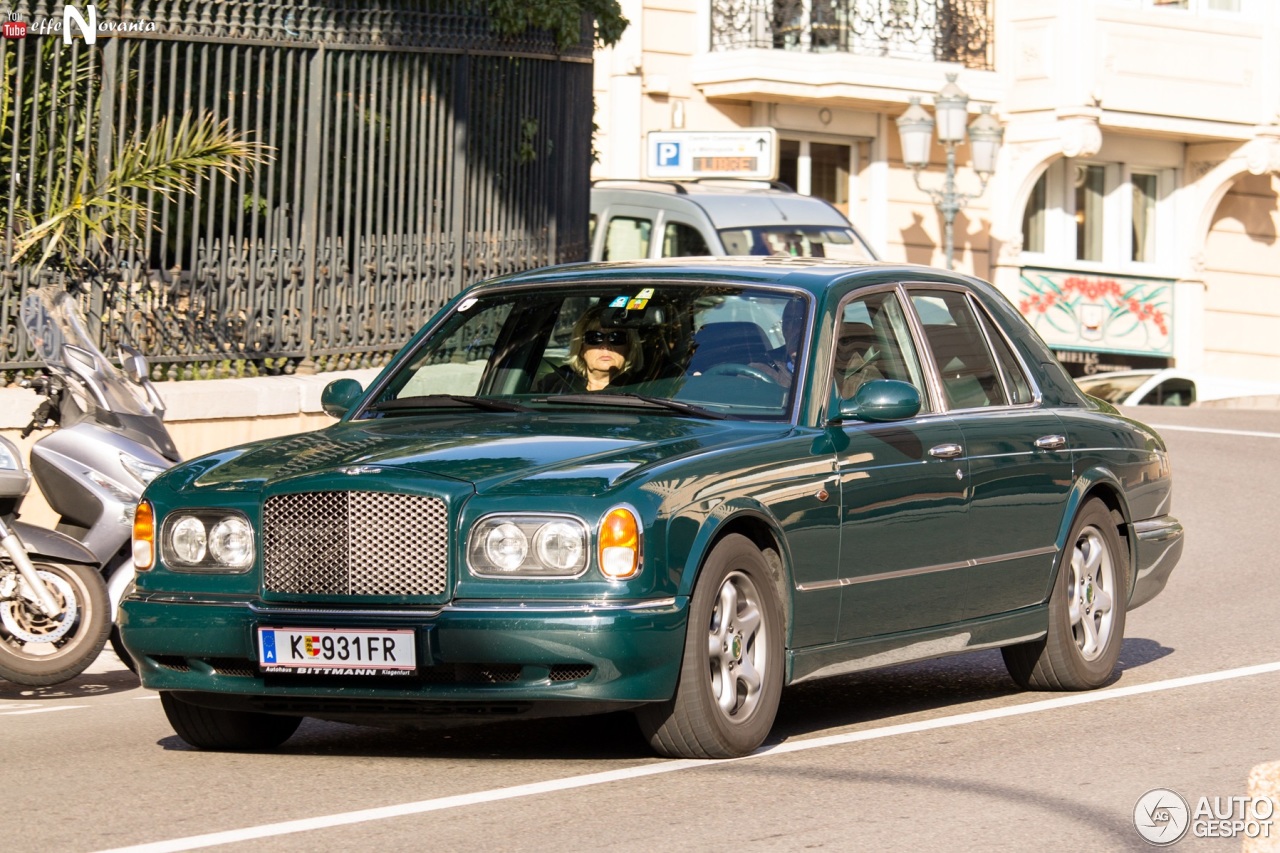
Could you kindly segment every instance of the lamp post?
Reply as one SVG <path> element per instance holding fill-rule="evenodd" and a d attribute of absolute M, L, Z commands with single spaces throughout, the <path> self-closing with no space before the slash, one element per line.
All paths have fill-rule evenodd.
<path fill-rule="evenodd" d="M 966 133 L 968 95 L 956 84 L 957 73 L 948 73 L 946 84 L 934 98 L 936 120 L 921 106 L 919 97 L 912 97 L 907 111 L 897 118 L 904 163 L 911 168 L 917 188 L 926 193 L 943 214 L 946 268 L 953 269 L 954 240 L 953 225 L 956 214 L 971 200 L 982 195 L 993 172 L 1004 132 L 986 104 L 979 115 L 967 129 L 970 145 L 971 165 L 981 181 L 979 191 L 972 193 L 959 192 L 956 185 L 956 147 L 965 141 Z M 936 125 L 938 139 L 946 151 L 946 167 L 944 183 L 940 189 L 922 186 L 920 179 L 921 170 L 929 164 L 932 137 Z"/>

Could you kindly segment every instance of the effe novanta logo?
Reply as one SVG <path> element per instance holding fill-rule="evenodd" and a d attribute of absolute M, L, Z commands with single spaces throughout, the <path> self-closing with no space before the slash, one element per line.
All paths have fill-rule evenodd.
<path fill-rule="evenodd" d="M 5 39 L 21 39 L 26 36 L 27 26 L 24 22 L 20 20 L 16 12 L 11 11 L 0 29 Z"/>
<path fill-rule="evenodd" d="M 99 35 L 105 32 L 108 37 L 116 33 L 133 32 L 155 32 L 157 28 L 156 22 L 147 20 L 117 21 L 99 19 L 96 6 L 91 4 L 81 7 L 71 4 L 64 4 L 61 18 L 36 18 L 30 27 L 20 19 L 16 12 L 11 11 L 2 26 L 3 37 L 7 39 L 24 39 L 28 34 L 49 35 L 61 34 L 64 45 L 71 45 L 77 32 L 86 45 L 96 45 Z"/>

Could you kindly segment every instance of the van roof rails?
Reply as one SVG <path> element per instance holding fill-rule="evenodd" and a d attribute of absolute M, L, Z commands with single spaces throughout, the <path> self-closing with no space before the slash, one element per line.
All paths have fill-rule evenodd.
<path fill-rule="evenodd" d="M 688 190 L 682 183 L 672 180 L 616 179 L 598 179 L 591 182 L 592 187 L 608 187 L 646 189 L 652 190 L 658 187 L 668 189 L 676 194 L 688 194 Z"/>

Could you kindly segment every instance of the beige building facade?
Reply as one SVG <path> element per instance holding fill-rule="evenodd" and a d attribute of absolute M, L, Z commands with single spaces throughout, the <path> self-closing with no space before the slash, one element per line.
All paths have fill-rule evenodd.
<path fill-rule="evenodd" d="M 920 0 L 891 4 L 875 0 L 622 0 L 631 25 L 619 45 L 596 54 L 597 152 L 593 179 L 647 176 L 645 136 L 653 130 L 721 131 L 770 126 L 778 131 L 779 180 L 840 206 L 885 259 L 943 265 L 943 216 L 903 162 L 896 120 L 918 96 L 928 111 L 950 72 L 968 95 L 971 120 L 987 105 L 1005 130 L 996 170 L 987 187 L 956 216 L 954 232 L 955 267 L 997 283 L 1077 375 L 1126 367 L 1169 366 L 1258 380 L 1280 380 L 1280 3 L 1263 0 Z M 942 186 L 946 154 L 935 141 L 931 165 L 918 176 L 925 189 Z M 961 192 L 977 193 L 981 185 L 961 144 L 956 181 Z"/>

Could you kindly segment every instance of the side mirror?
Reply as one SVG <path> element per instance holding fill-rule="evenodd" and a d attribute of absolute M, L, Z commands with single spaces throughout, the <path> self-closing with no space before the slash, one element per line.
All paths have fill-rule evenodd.
<path fill-rule="evenodd" d="M 846 420 L 850 419 L 874 422 L 884 422 L 902 420 L 913 417 L 921 410 L 921 399 L 918 390 L 911 384 L 896 380 L 879 379 L 866 382 L 857 391 L 853 398 L 840 401 L 840 418 Z"/>
<path fill-rule="evenodd" d="M 341 378 L 331 382 L 323 389 L 321 397 L 321 405 L 326 414 L 336 418 L 342 418 L 365 391 L 359 382 L 350 378 Z"/>
<path fill-rule="evenodd" d="M 143 385 L 148 376 L 147 362 L 142 352 L 130 346 L 123 345 L 119 346 L 119 359 L 122 371 L 128 380 L 138 385 Z"/>

